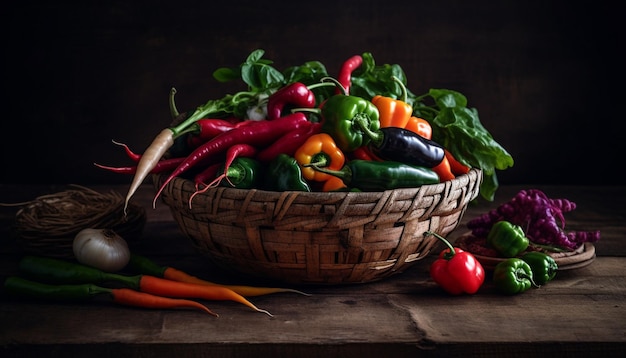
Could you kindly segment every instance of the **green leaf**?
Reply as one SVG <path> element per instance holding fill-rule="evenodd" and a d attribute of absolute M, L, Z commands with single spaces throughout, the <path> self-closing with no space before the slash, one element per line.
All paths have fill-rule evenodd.
<path fill-rule="evenodd" d="M 237 69 L 222 67 L 224 68 L 219 68 L 213 72 L 213 76 L 217 81 L 222 82 L 227 82 L 232 81 L 238 79 L 241 75 L 239 69 Z"/>
<path fill-rule="evenodd" d="M 498 186 L 495 169 L 503 170 L 513 166 L 514 162 L 511 156 L 492 136 L 484 127 L 480 121 L 477 110 L 464 107 L 458 104 L 464 102 L 464 97 L 448 93 L 438 97 L 436 102 L 446 104 L 430 122 L 433 129 L 433 140 L 442 145 L 452 153 L 456 159 L 473 167 L 482 169 L 484 178 L 481 187 L 481 195 L 486 199 L 491 201 Z"/>
<path fill-rule="evenodd" d="M 252 51 L 248 56 L 245 61 L 246 64 L 253 64 L 257 62 L 262 58 L 265 53 L 265 51 L 261 49 L 257 49 L 257 50 Z"/>
<path fill-rule="evenodd" d="M 328 76 L 328 73 L 325 66 L 321 62 L 317 61 L 310 61 L 298 66 L 293 66 L 286 68 L 283 72 L 285 79 L 286 83 L 300 82 L 306 85 L 310 85 L 315 83 L 319 83 L 321 79 Z"/>
<path fill-rule="evenodd" d="M 429 94 L 435 101 L 436 106 L 440 108 L 444 108 L 467 107 L 467 101 L 466 97 L 462 94 L 458 92 L 452 90 L 442 89 L 430 89 Z"/>

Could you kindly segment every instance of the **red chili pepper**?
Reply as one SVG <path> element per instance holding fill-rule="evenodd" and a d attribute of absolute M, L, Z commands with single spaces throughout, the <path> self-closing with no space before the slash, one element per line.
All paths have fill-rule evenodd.
<path fill-rule="evenodd" d="M 483 283 L 485 278 L 485 273 L 484 269 L 478 260 L 470 253 L 458 248 L 454 248 L 446 239 L 435 233 L 427 231 L 423 236 L 433 235 L 446 244 L 448 248 L 443 250 L 439 255 L 438 259 L 433 262 L 430 267 L 430 274 L 433 280 L 447 292 L 454 295 L 459 295 L 463 293 L 472 294 L 476 293 Z"/>
<path fill-rule="evenodd" d="M 228 120 L 212 118 L 210 119 L 206 118 L 199 120 L 192 125 L 193 130 L 188 137 L 187 142 L 190 148 L 194 148 L 200 145 L 204 142 L 224 132 L 235 128 L 235 124 Z"/>
<path fill-rule="evenodd" d="M 454 174 L 451 169 L 451 166 L 446 156 L 444 156 L 444 157 L 440 163 L 433 167 L 432 166 L 432 170 L 436 172 L 439 178 L 440 182 L 443 182 L 455 179 L 456 176 Z"/>
<path fill-rule="evenodd" d="M 335 89 L 335 94 L 343 94 L 348 95 L 351 84 L 351 78 L 353 71 L 357 69 L 362 64 L 363 60 L 360 55 L 355 55 L 346 60 L 341 67 L 339 75 L 337 79 L 340 84 L 344 87 L 345 93 L 339 88 Z"/>
<path fill-rule="evenodd" d="M 381 159 L 376 156 L 376 155 L 372 153 L 368 146 L 363 146 L 359 147 L 355 150 L 350 153 L 349 153 L 352 158 L 351 159 L 372 160 L 381 161 Z"/>
<path fill-rule="evenodd" d="M 458 161 L 453 155 L 451 155 L 453 154 L 446 149 L 444 150 L 445 154 L 445 158 L 449 161 L 450 168 L 453 174 L 458 175 L 466 174 L 470 171 L 470 167 L 463 164 Z"/>
<path fill-rule="evenodd" d="M 222 164 L 220 161 L 208 166 L 194 176 L 194 184 L 198 192 L 201 185 L 206 186 L 208 182 L 214 179 L 217 174 L 218 170 Z"/>
<path fill-rule="evenodd" d="M 219 159 L 218 154 L 222 154 L 235 144 L 245 143 L 255 146 L 264 146 L 268 145 L 276 140 L 286 133 L 309 123 L 306 116 L 302 112 L 298 112 L 270 121 L 266 120 L 254 121 L 248 125 L 242 126 L 223 133 L 206 142 L 188 155 L 182 163 L 170 173 L 159 189 L 153 200 L 153 207 L 156 207 L 156 201 L 160 194 L 168 183 L 176 177 L 184 173 L 192 167 L 200 165 L 213 164 Z"/>
<path fill-rule="evenodd" d="M 321 123 L 312 123 L 310 125 L 295 129 L 287 133 L 269 146 L 260 151 L 255 158 L 262 162 L 269 162 L 280 154 L 286 154 L 293 156 L 296 150 L 311 136 L 321 132 Z"/>
<path fill-rule="evenodd" d="M 282 116 L 287 105 L 298 108 L 314 108 L 316 103 L 316 99 L 312 90 L 319 87 L 331 86 L 335 86 L 333 83 L 321 82 L 307 86 L 299 82 L 294 82 L 283 87 L 269 96 L 267 106 L 267 120 L 273 120 Z"/>
<path fill-rule="evenodd" d="M 258 150 L 254 146 L 244 143 L 240 143 L 234 145 L 228 149 L 226 153 L 226 157 L 224 163 L 224 172 L 213 181 L 209 186 L 214 186 L 218 184 L 222 179 L 227 178 L 228 169 L 232 164 L 235 159 L 239 157 L 245 157 L 252 158 L 257 154 Z"/>
<path fill-rule="evenodd" d="M 224 132 L 249 124 L 254 121 L 247 120 L 243 121 L 239 120 L 237 122 L 232 119 L 202 119 L 193 124 L 194 130 L 187 138 L 187 144 L 189 148 L 196 148 L 205 142 Z"/>
<path fill-rule="evenodd" d="M 132 151 L 127 144 L 126 144 L 119 142 L 113 140 L 112 142 L 117 145 L 122 146 L 123 146 L 128 157 L 132 160 L 136 162 L 140 161 L 141 155 Z"/>
<path fill-rule="evenodd" d="M 267 106 L 267 117 L 270 121 L 281 117 L 284 107 L 288 104 L 303 108 L 314 108 L 316 100 L 314 93 L 304 84 L 300 82 L 294 82 L 283 87 L 269 96 Z"/>
<path fill-rule="evenodd" d="M 223 164 L 224 166 L 223 174 L 217 175 L 218 169 L 222 168 L 222 163 L 219 162 L 211 165 L 194 177 L 194 179 L 196 186 L 196 191 L 189 197 L 189 206 L 191 209 L 191 204 L 194 197 L 197 195 L 207 191 L 208 189 L 219 185 L 220 181 L 225 178 L 228 180 L 228 168 L 237 157 L 254 157 L 257 152 L 257 149 L 249 144 L 242 143 L 240 144 L 235 144 L 226 151 L 226 156 Z M 205 185 L 204 189 L 199 189 L 199 185 Z M 210 180 L 208 184 L 205 183 Z"/>
<path fill-rule="evenodd" d="M 185 157 L 178 157 L 176 158 L 164 159 L 159 161 L 150 171 L 151 174 L 156 174 L 168 171 L 175 169 L 178 165 L 184 161 Z M 137 166 L 115 167 L 102 165 L 94 162 L 94 165 L 100 168 L 108 170 L 115 173 L 124 174 L 135 174 L 137 170 Z"/>

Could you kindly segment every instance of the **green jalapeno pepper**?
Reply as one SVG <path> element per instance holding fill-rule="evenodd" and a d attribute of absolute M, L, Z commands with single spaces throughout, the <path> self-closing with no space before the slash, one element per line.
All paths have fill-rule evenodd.
<path fill-rule="evenodd" d="M 528 252 L 521 256 L 521 259 L 525 261 L 531 268 L 533 273 L 534 282 L 538 285 L 543 285 L 552 280 L 556 275 L 558 269 L 558 265 L 554 259 L 549 255 L 542 252 L 534 251 L 532 252 Z"/>
<path fill-rule="evenodd" d="M 393 161 L 373 161 L 356 159 L 350 161 L 340 170 L 333 170 L 313 165 L 309 165 L 316 170 L 332 175 L 336 176 L 343 180 L 346 185 L 352 188 L 356 188 L 362 191 L 381 191 L 399 188 L 405 188 L 418 187 L 422 185 L 439 183 L 438 175 L 431 169 Z"/>
<path fill-rule="evenodd" d="M 493 276 L 493 281 L 496 287 L 500 292 L 511 295 L 521 293 L 536 285 L 533 280 L 533 273 L 531 267 L 523 260 L 519 258 L 510 258 L 497 264 L 494 269 Z"/>
<path fill-rule="evenodd" d="M 495 223 L 490 230 L 487 236 L 487 244 L 494 248 L 502 257 L 514 257 L 525 251 L 529 245 L 529 241 L 521 227 L 505 220 L 502 220 Z"/>
<path fill-rule="evenodd" d="M 321 110 L 322 119 L 322 126 L 321 131 L 331 135 L 335 140 L 338 147 L 344 152 L 351 152 L 364 145 L 369 142 L 369 137 L 364 136 L 361 125 L 356 124 L 357 120 L 365 125 L 371 132 L 380 129 L 379 112 L 376 106 L 369 101 L 360 97 L 338 94 L 329 98 L 324 104 Z"/>
<path fill-rule="evenodd" d="M 227 169 L 225 175 L 225 180 L 220 180 L 220 185 L 236 188 L 249 189 L 257 186 L 260 180 L 262 179 L 260 162 L 255 159 L 247 157 L 237 157 Z M 223 172 L 223 166 L 222 169 L 218 171 L 218 173 Z"/>
<path fill-rule="evenodd" d="M 310 185 L 302 178 L 302 171 L 300 166 L 294 157 L 283 153 L 281 153 L 270 162 L 265 177 L 265 187 L 267 190 L 278 191 L 303 191 L 310 192 L 311 190 Z"/>

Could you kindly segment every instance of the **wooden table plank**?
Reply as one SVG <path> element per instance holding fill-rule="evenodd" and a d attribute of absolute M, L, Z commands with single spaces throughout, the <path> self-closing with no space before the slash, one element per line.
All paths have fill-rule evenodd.
<path fill-rule="evenodd" d="M 431 255 L 405 272 L 379 282 L 359 285 L 294 287 L 313 294 L 309 296 L 287 293 L 251 298 L 252 302 L 275 315 L 269 317 L 232 302 L 205 302 L 221 316 L 216 318 L 191 310 L 148 310 L 115 306 L 102 300 L 85 304 L 59 304 L 17 301 L 3 296 L 0 302 L 0 354 L 4 357 L 44 355 L 51 357 L 89 356 L 96 357 L 119 355 L 134 357 L 198 356 L 229 357 L 296 356 L 300 357 L 343 356 L 375 357 L 386 356 L 446 356 L 450 355 L 501 356 L 590 356 L 594 355 L 618 356 L 626 350 L 626 280 L 625 210 L 622 206 L 626 187 L 609 188 L 544 187 L 550 197 L 566 197 L 579 202 L 578 208 L 566 218 L 573 227 L 582 230 L 602 230 L 603 236 L 596 246 L 597 257 L 591 265 L 578 269 L 559 272 L 556 279 L 544 286 L 516 296 L 504 296 L 497 293 L 489 279 L 476 295 L 453 297 L 444 293 L 428 276 L 428 268 L 435 256 Z M 168 208 L 161 203 L 154 210 L 150 206 L 153 193 L 151 186 L 143 185 L 134 200 L 147 207 L 148 221 L 139 250 L 161 264 L 174 266 L 205 278 L 220 282 L 264 285 L 272 282 L 223 271 L 195 251 L 173 222 Z M 20 252 L 8 235 L 11 209 L 1 208 L 0 276 L 16 274 Z M 465 233 L 464 223 L 513 196 L 521 187 L 502 187 L 495 202 L 470 206 L 460 226 L 450 237 Z M 14 188 L 0 185 L 1 201 L 32 199 L 34 194 L 45 193 L 41 188 Z"/>

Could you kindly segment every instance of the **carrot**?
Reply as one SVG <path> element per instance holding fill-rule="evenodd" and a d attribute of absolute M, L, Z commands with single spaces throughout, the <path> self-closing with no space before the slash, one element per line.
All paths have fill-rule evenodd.
<path fill-rule="evenodd" d="M 199 309 L 217 317 L 217 315 L 205 306 L 197 302 L 185 299 L 162 297 L 128 288 L 109 288 L 90 283 L 53 284 L 35 281 L 17 276 L 10 276 L 4 281 L 3 293 L 24 299 L 30 299 L 61 302 L 83 302 L 91 300 L 100 295 L 107 294 L 112 296 L 114 303 L 122 305 L 158 309 L 185 307 Z M 46 277 L 45 281 L 49 281 L 51 275 L 53 277 L 58 264 L 55 260 L 46 260 L 39 262 L 34 259 L 24 263 L 33 270 L 44 269 L 48 266 L 52 272 L 46 271 Z M 81 275 L 74 271 L 71 275 Z M 67 274 L 59 273 L 66 278 Z"/>
<path fill-rule="evenodd" d="M 175 281 L 212 286 L 221 286 L 226 287 L 245 297 L 266 295 L 266 294 L 290 292 L 309 296 L 311 295 L 294 289 L 284 288 L 260 287 L 237 285 L 224 285 L 201 279 L 183 271 L 169 266 L 161 266 L 143 255 L 132 254 L 128 266 L 128 267 L 142 274 L 146 274 Z"/>
<path fill-rule="evenodd" d="M 137 164 L 137 169 L 125 199 L 124 212 L 126 214 L 129 201 L 132 196 L 139 187 L 150 172 L 156 165 L 162 157 L 173 144 L 174 142 L 174 133 L 171 129 L 167 128 L 161 131 L 154 139 L 152 142 L 144 152 Z"/>
<path fill-rule="evenodd" d="M 48 257 L 27 255 L 20 260 L 19 267 L 20 271 L 33 278 L 43 281 L 65 284 L 109 282 L 139 291 L 155 295 L 176 298 L 196 298 L 208 300 L 229 300 L 241 303 L 255 310 L 272 316 L 269 312 L 258 308 L 242 296 L 227 288 L 218 286 L 209 286 L 179 282 L 145 274 L 130 276 L 103 271 L 93 267 L 69 261 Z"/>
<path fill-rule="evenodd" d="M 163 278 L 175 281 L 211 286 L 219 286 L 228 288 L 245 297 L 249 297 L 258 296 L 276 293 L 286 293 L 288 292 L 301 294 L 307 296 L 311 295 L 298 290 L 286 288 L 266 287 L 260 287 L 240 285 L 224 285 L 204 280 L 172 267 L 166 267 L 163 273 Z"/>
<path fill-rule="evenodd" d="M 158 296 L 151 294 L 134 290 L 129 288 L 118 288 L 109 290 L 115 303 L 124 305 L 154 309 L 187 308 L 193 308 L 201 310 L 218 318 L 218 315 L 202 304 L 188 299 L 180 299 Z"/>
<path fill-rule="evenodd" d="M 220 286 L 211 286 L 175 281 L 148 275 L 141 275 L 139 282 L 139 290 L 141 291 L 160 296 L 171 297 L 178 297 L 193 298 L 209 300 L 213 300 L 232 301 L 243 304 L 258 312 L 264 313 L 272 317 L 274 316 L 269 312 L 258 308 L 243 296 L 228 288 Z"/>
<path fill-rule="evenodd" d="M 453 174 L 458 175 L 466 174 L 469 172 L 470 168 L 469 166 L 465 165 L 460 162 L 446 149 L 444 149 L 445 157 L 448 161 L 450 166 L 450 168 Z"/>
<path fill-rule="evenodd" d="M 225 152 L 229 148 L 233 145 L 244 143 L 251 145 L 265 146 L 271 143 L 286 133 L 301 126 L 309 123 L 305 115 L 301 112 L 297 112 L 271 121 L 265 120 L 258 121 L 239 127 L 232 129 L 221 134 L 206 142 L 197 148 L 190 154 L 186 158 L 177 168 L 173 170 L 163 183 L 157 192 L 153 200 L 153 207 L 156 207 L 156 203 L 157 199 L 170 181 L 195 166 L 202 164 L 206 164 L 212 160 L 215 161 L 215 155 Z"/>

